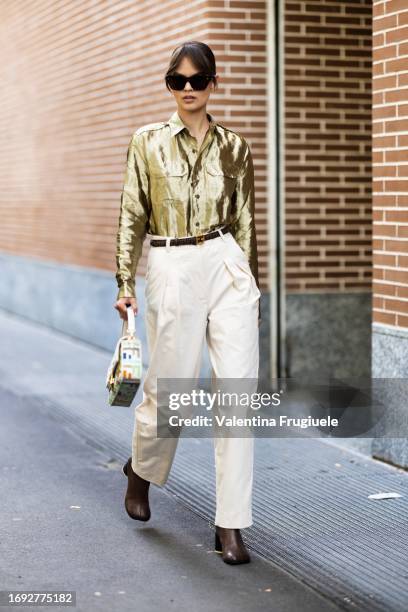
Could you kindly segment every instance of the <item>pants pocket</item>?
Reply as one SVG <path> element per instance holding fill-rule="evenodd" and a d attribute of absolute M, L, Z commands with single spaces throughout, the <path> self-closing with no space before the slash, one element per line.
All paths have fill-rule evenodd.
<path fill-rule="evenodd" d="M 257 286 L 256 281 L 253 275 L 249 264 L 246 259 L 244 260 L 237 260 L 229 258 L 225 258 L 224 263 L 232 277 L 234 286 L 238 291 L 247 292 L 257 299 L 260 299 L 261 294 Z"/>

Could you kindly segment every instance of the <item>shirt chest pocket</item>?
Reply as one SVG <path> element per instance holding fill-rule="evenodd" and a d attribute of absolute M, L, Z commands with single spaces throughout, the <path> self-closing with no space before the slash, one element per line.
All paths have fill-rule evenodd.
<path fill-rule="evenodd" d="M 150 166 L 150 192 L 152 204 L 157 203 L 164 203 L 165 200 L 177 199 L 178 200 L 183 199 L 183 195 L 185 191 L 188 177 L 188 167 L 186 163 L 179 163 L 167 164 L 166 166 Z"/>
<path fill-rule="evenodd" d="M 229 167 L 213 161 L 214 162 L 207 162 L 206 167 L 206 176 L 208 189 L 210 196 L 217 200 L 226 196 L 226 197 L 230 198 L 235 190 L 237 179 L 237 170 L 234 166 Z"/>

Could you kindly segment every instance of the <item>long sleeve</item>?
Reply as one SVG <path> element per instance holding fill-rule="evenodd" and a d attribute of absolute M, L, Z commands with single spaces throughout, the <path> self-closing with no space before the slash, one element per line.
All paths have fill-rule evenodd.
<path fill-rule="evenodd" d="M 235 193 L 236 215 L 232 230 L 235 239 L 247 256 L 250 267 L 259 290 L 257 241 L 254 216 L 255 208 L 254 165 L 251 152 L 247 142 L 243 163 L 237 181 Z M 259 301 L 259 318 L 261 317 L 260 300 Z"/>
<path fill-rule="evenodd" d="M 127 153 L 127 161 L 122 192 L 116 244 L 116 278 L 119 289 L 117 299 L 124 297 L 135 297 L 135 276 L 138 262 L 142 252 L 143 243 L 147 230 L 150 206 L 148 193 L 149 181 L 148 173 L 140 136 L 136 133 L 132 136 Z"/>

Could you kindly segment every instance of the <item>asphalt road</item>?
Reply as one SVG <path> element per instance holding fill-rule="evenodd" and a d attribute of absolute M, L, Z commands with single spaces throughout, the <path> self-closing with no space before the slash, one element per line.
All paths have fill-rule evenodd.
<path fill-rule="evenodd" d="M 125 478 L 121 471 L 121 463 L 109 454 L 97 449 L 57 416 L 40 396 L 26 394 L 21 397 L 0 385 L 0 438 L 2 511 L 0 517 L 0 581 L 2 590 L 71 590 L 76 592 L 76 610 L 83 612 L 105 611 L 110 612 L 171 610 L 220 611 L 276 610 L 280 612 L 324 612 L 338 608 L 304 584 L 254 553 L 250 565 L 228 566 L 213 549 L 213 534 L 207 522 L 184 507 L 169 493 L 154 486 L 151 491 L 152 519 L 147 523 L 139 523 L 129 518 L 124 509 Z M 25 606 L 25 610 L 58 609 L 54 606 Z M 16 607 L 7 606 L 0 609 L 11 610 Z"/>

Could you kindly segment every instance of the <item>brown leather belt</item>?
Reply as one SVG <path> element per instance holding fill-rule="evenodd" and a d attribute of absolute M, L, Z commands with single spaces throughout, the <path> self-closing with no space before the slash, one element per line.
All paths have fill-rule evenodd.
<path fill-rule="evenodd" d="M 201 244 L 205 241 L 219 236 L 219 231 L 215 230 L 208 233 L 196 236 L 187 237 L 181 238 L 171 238 L 169 242 L 170 246 L 177 246 L 185 244 Z M 150 246 L 166 246 L 166 239 L 154 239 L 150 240 Z M 224 234 L 231 231 L 229 226 L 225 226 L 220 230 Z"/>

